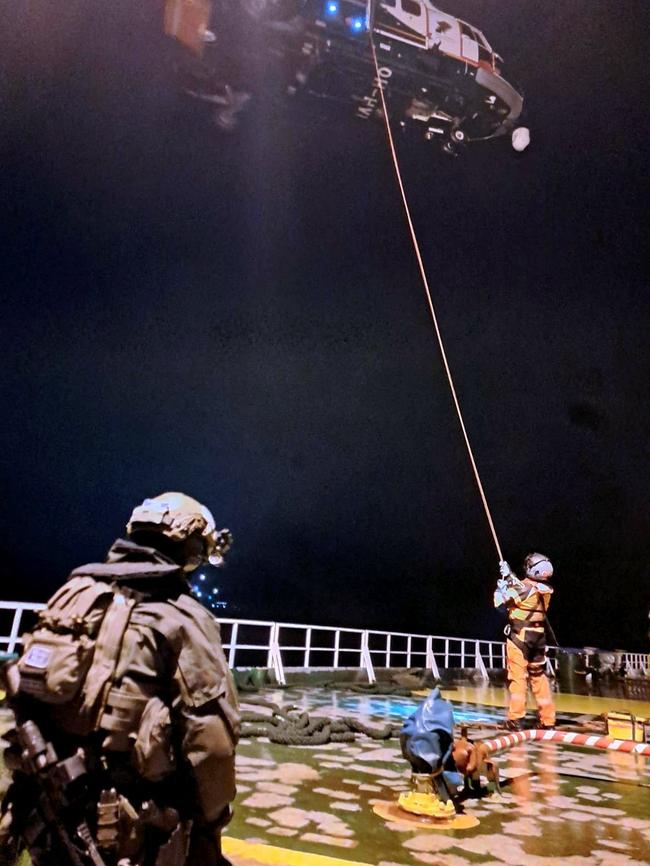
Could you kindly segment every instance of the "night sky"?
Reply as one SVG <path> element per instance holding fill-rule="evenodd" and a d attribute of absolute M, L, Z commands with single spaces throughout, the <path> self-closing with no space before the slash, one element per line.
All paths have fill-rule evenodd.
<path fill-rule="evenodd" d="M 102 558 L 138 501 L 166 490 L 181 489 L 204 501 L 235 536 L 235 546 L 218 581 L 229 615 L 499 639 L 502 619 L 491 605 L 498 560 L 464 448 L 409 240 L 383 129 L 350 120 L 325 123 L 260 107 L 256 120 L 229 137 L 215 129 L 205 108 L 179 97 L 172 67 L 174 47 L 161 33 L 162 12 L 157 0 L 1 1 L 0 119 L 2 298 L 0 572 L 3 598 L 45 600 L 75 564 Z M 422 143 L 400 143 L 401 163 L 457 390 L 501 545 L 514 568 L 531 548 L 550 556 L 558 578 L 551 619 L 561 644 L 645 649 L 650 591 L 648 512 L 648 378 L 647 179 L 650 4 L 645 0 L 540 3 L 536 0 L 440 0 L 441 7 L 480 26 L 525 91 L 533 144 L 519 156 L 503 141 L 477 145 L 455 160 Z"/>

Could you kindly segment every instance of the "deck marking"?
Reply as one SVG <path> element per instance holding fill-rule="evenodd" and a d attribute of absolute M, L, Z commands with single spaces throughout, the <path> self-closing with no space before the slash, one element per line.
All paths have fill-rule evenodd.
<path fill-rule="evenodd" d="M 623 740 L 614 740 L 607 737 L 601 737 L 593 735 L 588 736 L 574 732 L 566 732 L 554 730 L 548 731 L 537 729 L 529 729 L 518 734 L 512 734 L 490 740 L 483 740 L 482 742 L 489 752 L 493 752 L 511 748 L 524 740 L 529 741 L 535 741 L 544 740 L 579 746 L 584 746 L 627 753 L 634 752 L 645 755 L 650 756 L 650 744 L 637 744 L 633 741 Z"/>
<path fill-rule="evenodd" d="M 262 866 L 373 866 L 371 864 L 301 851 L 277 847 L 260 843 L 253 843 L 231 837 L 223 837 L 222 842 L 223 851 L 226 855 L 245 857 L 257 862 Z"/>

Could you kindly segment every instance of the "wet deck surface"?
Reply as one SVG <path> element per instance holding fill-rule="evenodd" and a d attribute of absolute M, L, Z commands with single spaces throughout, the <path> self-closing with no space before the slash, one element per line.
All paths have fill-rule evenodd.
<path fill-rule="evenodd" d="M 233 818 L 223 848 L 235 866 L 414 866 L 421 863 L 442 866 L 637 866 L 650 863 L 650 758 L 540 742 L 521 745 L 497 757 L 504 786 L 502 796 L 466 801 L 466 811 L 481 821 L 473 830 L 424 830 L 384 821 L 372 812 L 375 800 L 393 801 L 408 787 L 410 770 L 402 758 L 397 740 L 375 741 L 359 734 L 356 742 L 312 747 L 290 747 L 272 744 L 266 739 L 243 739 L 238 749 L 238 794 Z M 260 693 L 265 700 L 306 709 L 310 714 L 333 717 L 353 716 L 365 723 L 381 727 L 388 721 L 400 723 L 421 699 L 359 695 L 345 691 L 292 689 Z M 456 721 L 484 719 L 489 723 L 503 718 L 504 690 L 459 688 L 444 694 L 454 701 Z M 557 695 L 560 712 L 598 715 L 605 709 L 624 709 L 619 701 Z M 649 704 L 625 699 L 625 708 L 641 716 L 650 714 Z"/>
<path fill-rule="evenodd" d="M 466 811 L 480 819 L 479 827 L 463 831 L 417 829 L 384 822 L 371 810 L 375 800 L 396 800 L 401 791 L 407 790 L 410 770 L 402 759 L 396 739 L 379 743 L 359 735 L 356 742 L 315 747 L 286 747 L 259 740 L 243 740 L 238 750 L 238 792 L 235 817 L 228 830 L 226 850 L 236 866 L 273 863 L 288 866 L 330 866 L 353 863 L 392 866 L 483 864 L 487 866 L 636 866 L 650 863 L 650 760 L 641 757 L 538 742 L 520 746 L 498 757 L 502 778 L 508 779 L 501 797 L 466 801 Z M 389 719 L 398 721 L 412 711 L 416 699 L 384 698 L 323 691 L 290 690 L 264 693 L 264 697 L 285 706 L 290 704 L 306 708 L 310 713 L 335 717 L 351 715 L 379 727 Z M 456 720 L 464 717 L 503 718 L 503 710 L 485 703 L 488 693 L 465 689 L 446 695 L 456 702 Z M 598 701 L 591 706 L 588 697 L 572 703 L 571 696 L 561 696 L 559 703 L 564 713 L 602 712 Z M 641 704 L 627 700 L 626 705 L 640 716 L 648 711 Z M 503 690 L 490 690 L 503 699 Z"/>

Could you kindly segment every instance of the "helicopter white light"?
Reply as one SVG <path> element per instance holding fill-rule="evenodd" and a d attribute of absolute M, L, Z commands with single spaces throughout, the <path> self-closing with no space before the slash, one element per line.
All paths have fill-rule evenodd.
<path fill-rule="evenodd" d="M 528 128 L 524 127 L 517 127 L 512 134 L 512 145 L 515 151 L 522 152 L 530 145 L 530 132 Z"/>

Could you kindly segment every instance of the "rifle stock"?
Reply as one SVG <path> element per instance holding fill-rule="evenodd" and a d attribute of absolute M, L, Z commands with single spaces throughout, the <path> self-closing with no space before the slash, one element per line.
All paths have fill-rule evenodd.
<path fill-rule="evenodd" d="M 16 738 L 21 750 L 22 770 L 36 782 L 39 792 L 34 815 L 22 836 L 28 847 L 44 829 L 50 829 L 56 833 L 69 859 L 70 866 L 88 866 L 88 860 L 95 866 L 106 866 L 93 838 L 85 818 L 75 822 L 76 834 L 83 849 L 73 841 L 62 820 L 62 814 L 70 809 L 73 803 L 69 795 L 70 787 L 86 775 L 85 760 L 81 749 L 67 759 L 59 760 L 53 744 L 45 739 L 38 725 L 31 719 L 16 725 Z M 30 824 L 34 830 L 29 833 Z"/>

